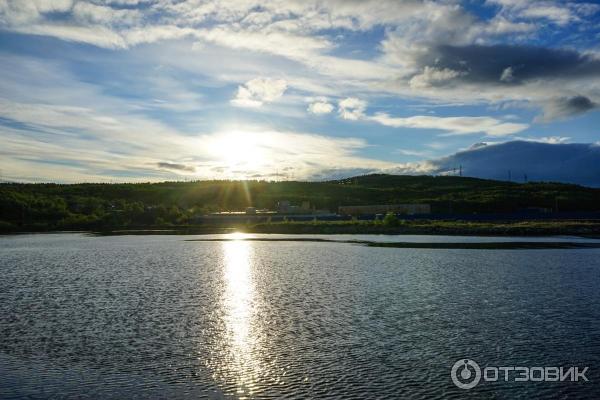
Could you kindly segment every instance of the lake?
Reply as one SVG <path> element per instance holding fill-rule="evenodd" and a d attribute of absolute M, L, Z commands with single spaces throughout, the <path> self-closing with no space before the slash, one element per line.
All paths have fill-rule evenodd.
<path fill-rule="evenodd" d="M 349 243 L 296 241 L 248 241 L 236 236 L 227 241 L 189 241 L 206 237 L 169 235 L 97 236 L 74 233 L 0 236 L 0 399 L 44 398 L 359 398 L 600 398 L 600 249 L 488 250 L 384 248 Z M 451 380 L 450 369 L 459 359 L 472 359 L 482 366 L 546 366 L 587 368 L 587 381 L 545 382 L 484 381 L 471 390 L 458 389 Z M 335 240 L 410 241 L 463 241 L 524 240 L 520 238 L 476 238 L 409 236 L 329 236 L 310 236 Z M 296 238 L 292 235 L 253 235 L 257 237 Z M 571 237 L 527 240 L 578 240 Z M 232 238 L 216 234 L 210 239 Z"/>

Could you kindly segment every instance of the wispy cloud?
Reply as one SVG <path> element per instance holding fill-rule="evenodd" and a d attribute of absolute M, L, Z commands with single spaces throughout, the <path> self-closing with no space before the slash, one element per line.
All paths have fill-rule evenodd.
<path fill-rule="evenodd" d="M 407 117 L 393 117 L 386 113 L 380 112 L 370 115 L 366 113 L 367 105 L 366 101 L 355 98 L 347 98 L 339 102 L 339 113 L 342 118 L 348 120 L 354 120 L 371 121 L 385 126 L 397 128 L 432 129 L 445 131 L 449 134 L 459 135 L 481 133 L 491 136 L 502 136 L 515 134 L 528 128 L 529 124 L 519 123 L 507 122 L 490 117 L 472 117 L 468 116 L 452 117 L 445 117 L 418 115 Z"/>
<path fill-rule="evenodd" d="M 28 1 L 0 0 L 0 122 L 4 173 L 28 179 L 37 175 L 63 180 L 132 179 L 143 177 L 154 180 L 182 177 L 285 176 L 318 177 L 379 170 L 428 171 L 426 164 L 396 164 L 394 155 L 417 157 L 427 155 L 428 142 L 450 153 L 472 142 L 493 140 L 519 134 L 538 141 L 561 144 L 566 134 L 574 141 L 592 141 L 600 102 L 600 54 L 595 40 L 599 5 L 585 2 L 489 0 L 474 6 L 472 2 L 397 0 L 256 1 L 136 0 L 42 0 Z M 260 163 L 240 150 L 237 156 L 213 155 L 223 140 L 251 147 L 266 160 Z M 389 149 L 402 148 L 393 155 Z"/>
<path fill-rule="evenodd" d="M 528 128 L 527 124 L 505 122 L 491 117 L 447 117 L 425 116 L 415 116 L 404 118 L 392 117 L 384 113 L 378 113 L 367 118 L 385 126 L 424 129 L 435 129 L 449 132 L 451 134 L 459 135 L 479 133 L 484 133 L 490 136 L 502 136 L 515 134 Z"/>

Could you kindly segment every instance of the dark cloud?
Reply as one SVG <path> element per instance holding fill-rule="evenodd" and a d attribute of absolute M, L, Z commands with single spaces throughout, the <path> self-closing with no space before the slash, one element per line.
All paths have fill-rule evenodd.
<path fill-rule="evenodd" d="M 548 104 L 545 108 L 543 120 L 550 120 L 572 116 L 584 113 L 598 107 L 598 104 L 595 103 L 587 97 L 579 95 L 581 96 L 565 97 L 556 99 Z"/>
<path fill-rule="evenodd" d="M 160 169 L 165 169 L 173 171 L 184 172 L 195 172 L 195 168 L 196 167 L 183 164 L 166 162 L 158 162 L 157 165 Z"/>
<path fill-rule="evenodd" d="M 576 97 L 563 98 L 558 100 L 557 104 L 561 109 L 563 114 L 570 115 L 580 114 L 590 110 L 597 107 L 598 105 L 585 96 L 574 96 Z"/>
<path fill-rule="evenodd" d="M 458 46 L 442 45 L 431 48 L 429 52 L 417 60 L 422 67 L 429 67 L 441 70 L 447 69 L 459 72 L 454 80 L 462 82 L 495 84 L 500 85 L 516 85 L 529 81 L 541 79 L 572 79 L 590 76 L 600 76 L 600 61 L 590 55 L 580 53 L 574 50 L 510 45 L 476 45 Z"/>
<path fill-rule="evenodd" d="M 513 141 L 500 144 L 481 145 L 443 158 L 431 161 L 437 173 L 449 172 L 462 165 L 463 175 L 482 178 L 507 180 L 509 171 L 514 181 L 523 181 L 526 174 L 529 181 L 558 181 L 600 187 L 600 145 L 594 144 L 553 144 L 523 141 Z"/>
<path fill-rule="evenodd" d="M 596 106 L 590 99 L 584 96 L 574 96 L 576 97 L 566 98 L 564 102 L 565 108 L 567 108 L 574 112 L 581 112 L 589 110 Z"/>

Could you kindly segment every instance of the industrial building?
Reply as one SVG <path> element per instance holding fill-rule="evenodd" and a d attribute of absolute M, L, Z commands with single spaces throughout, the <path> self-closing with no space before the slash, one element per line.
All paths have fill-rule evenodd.
<path fill-rule="evenodd" d="M 291 204 L 289 201 L 284 200 L 277 203 L 277 211 L 262 209 L 257 209 L 254 207 L 247 207 L 245 211 L 227 212 L 218 212 L 193 218 L 193 223 L 223 224 L 279 222 L 286 220 L 291 221 L 330 220 L 334 220 L 339 216 L 326 210 L 320 210 L 310 206 L 310 202 L 304 201 L 300 206 Z"/>
<path fill-rule="evenodd" d="M 340 206 L 338 209 L 338 214 L 343 215 L 351 215 L 353 216 L 364 215 L 385 214 L 390 212 L 397 214 L 414 215 L 427 214 L 431 214 L 431 206 L 428 204 L 391 204 L 389 205 L 362 205 Z"/>

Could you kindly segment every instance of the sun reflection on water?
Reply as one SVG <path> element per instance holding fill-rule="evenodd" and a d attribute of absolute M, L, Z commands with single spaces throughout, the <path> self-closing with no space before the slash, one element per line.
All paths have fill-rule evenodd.
<path fill-rule="evenodd" d="M 236 240 L 222 243 L 224 255 L 224 280 L 226 285 L 223 299 L 225 328 L 227 333 L 227 343 L 229 358 L 227 384 L 232 385 L 231 379 L 235 379 L 236 391 L 238 395 L 251 394 L 257 385 L 261 372 L 260 364 L 256 358 L 255 313 L 255 299 L 252 269 L 252 252 L 251 243 L 243 240 Z"/>

